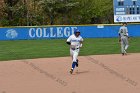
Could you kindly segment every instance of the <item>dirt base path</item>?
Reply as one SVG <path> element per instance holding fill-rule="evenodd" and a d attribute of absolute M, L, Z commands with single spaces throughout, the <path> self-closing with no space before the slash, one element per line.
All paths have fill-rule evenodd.
<path fill-rule="evenodd" d="M 71 57 L 53 58 L 34 59 L 28 60 L 22 60 L 12 61 L 0 62 L 0 93 L 140 93 L 140 53 L 136 53 L 138 54 L 130 54 L 126 56 L 116 55 L 118 54 L 112 55 L 105 55 L 83 56 L 79 57 L 80 63 L 78 70 L 76 69 L 72 76 L 70 73 L 69 75 L 69 71 L 71 67 Z"/>

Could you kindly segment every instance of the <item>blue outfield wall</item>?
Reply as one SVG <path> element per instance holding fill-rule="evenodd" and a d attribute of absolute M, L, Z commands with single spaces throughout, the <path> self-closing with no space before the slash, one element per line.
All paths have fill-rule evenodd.
<path fill-rule="evenodd" d="M 14 27 L 0 28 L 0 40 L 21 40 L 38 39 L 56 39 L 65 38 L 69 37 L 73 33 L 75 29 L 79 29 L 81 32 L 81 36 L 83 36 L 85 38 L 105 38 L 118 37 L 118 33 L 120 26 L 121 25 L 95 25 L 93 26 L 55 26 L 33 27 Z M 133 37 L 140 37 L 140 24 L 130 24 L 132 25 L 128 25 L 129 35 Z"/>

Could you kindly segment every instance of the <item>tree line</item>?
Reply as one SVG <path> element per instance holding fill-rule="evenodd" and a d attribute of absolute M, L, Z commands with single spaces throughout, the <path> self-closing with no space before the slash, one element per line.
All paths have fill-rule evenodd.
<path fill-rule="evenodd" d="M 113 23 L 113 0 L 3 0 L 3 3 L 1 3 L 0 10 L 0 26 L 23 26 L 50 25 L 73 25 L 86 24 L 90 24 Z"/>

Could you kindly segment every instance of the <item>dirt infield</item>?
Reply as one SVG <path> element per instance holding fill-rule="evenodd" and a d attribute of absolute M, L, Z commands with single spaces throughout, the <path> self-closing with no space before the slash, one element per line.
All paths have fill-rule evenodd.
<path fill-rule="evenodd" d="M 71 67 L 71 57 L 53 58 L 34 59 L 28 60 L 22 60 L 12 61 L 0 62 L 0 93 L 140 93 L 140 54 L 138 53 L 136 54 L 130 54 L 126 56 L 116 55 L 118 54 L 112 55 L 83 56 L 79 57 L 80 62 L 80 66 L 78 69 L 78 73 L 75 68 L 75 71 L 73 75 L 68 74 Z"/>

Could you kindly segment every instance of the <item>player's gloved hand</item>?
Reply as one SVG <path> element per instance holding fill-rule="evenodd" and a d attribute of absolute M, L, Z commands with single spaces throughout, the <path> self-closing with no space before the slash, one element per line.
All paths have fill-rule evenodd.
<path fill-rule="evenodd" d="M 128 35 L 128 40 L 130 40 L 131 39 Z"/>
<path fill-rule="evenodd" d="M 119 39 L 119 42 L 121 42 L 121 39 Z"/>

